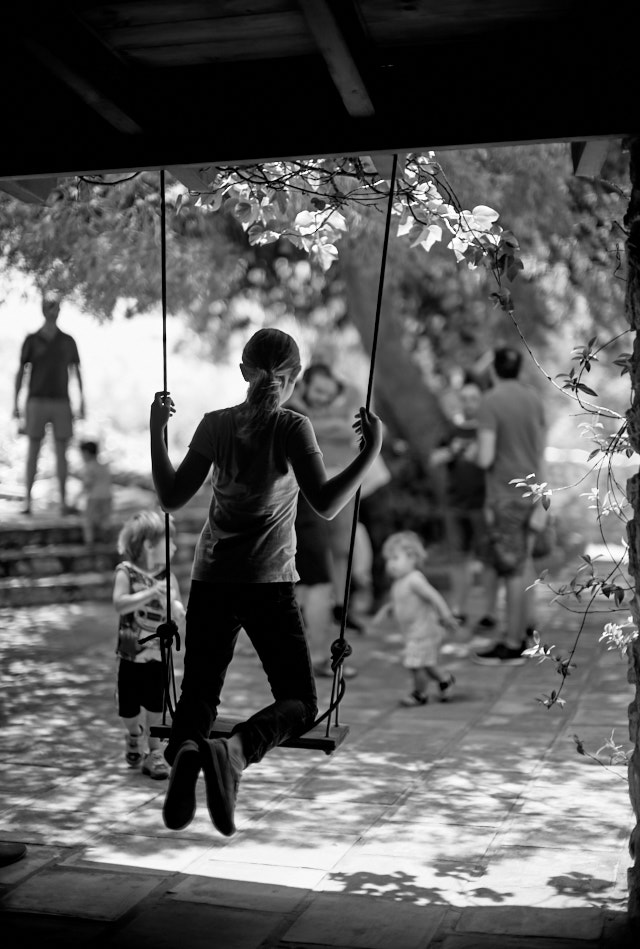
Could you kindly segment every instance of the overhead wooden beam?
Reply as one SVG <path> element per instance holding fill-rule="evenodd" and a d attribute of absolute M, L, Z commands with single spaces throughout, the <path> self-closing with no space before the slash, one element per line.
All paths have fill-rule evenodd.
<path fill-rule="evenodd" d="M 596 177 L 600 175 L 609 147 L 609 141 L 602 139 L 593 139 L 595 140 L 574 142 L 570 145 L 574 172 L 575 177 Z"/>
<path fill-rule="evenodd" d="M 88 28 L 79 18 L 71 4 L 44 4 L 28 0 L 23 0 L 13 6 L 5 34 L 5 43 L 10 40 L 14 49 L 19 50 L 25 62 L 31 62 L 42 75 L 41 83 L 47 84 L 47 74 L 61 83 L 107 124 L 119 133 L 129 136 L 140 136 L 143 130 L 136 114 L 137 85 L 129 65 Z"/>
<path fill-rule="evenodd" d="M 390 180 L 392 176 L 394 153 L 372 153 L 368 155 L 360 157 L 370 164 L 384 180 Z M 400 173 L 404 166 L 405 153 L 398 153 L 398 172 Z"/>
<path fill-rule="evenodd" d="M 51 192 L 58 185 L 58 178 L 44 177 L 42 178 L 0 180 L 0 190 L 24 202 L 41 205 L 45 203 Z"/>
<path fill-rule="evenodd" d="M 205 192 L 209 190 L 211 179 L 215 176 L 216 166 L 211 165 L 207 166 L 179 166 L 173 165 L 166 169 L 170 174 L 190 191 L 197 192 Z"/>
<path fill-rule="evenodd" d="M 142 130 L 138 123 L 94 84 L 44 46 L 30 38 L 24 38 L 25 45 L 36 59 L 41 63 L 56 77 L 76 93 L 89 107 L 95 111 L 108 123 L 119 132 L 129 135 L 141 134 Z"/>
<path fill-rule="evenodd" d="M 329 73 L 349 115 L 355 118 L 364 118 L 373 116 L 375 112 L 369 93 L 346 40 L 326 0 L 297 0 L 320 53 L 326 62 Z"/>

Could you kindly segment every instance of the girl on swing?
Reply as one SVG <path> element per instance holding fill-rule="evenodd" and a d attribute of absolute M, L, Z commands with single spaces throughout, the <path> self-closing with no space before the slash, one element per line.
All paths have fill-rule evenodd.
<path fill-rule="evenodd" d="M 188 825 L 195 814 L 197 776 L 203 770 L 208 810 L 216 830 L 228 837 L 235 832 L 234 813 L 237 790 L 243 769 L 289 738 L 305 733 L 316 717 L 316 691 L 304 629 L 295 596 L 295 516 L 299 489 L 319 515 L 331 519 L 349 502 L 381 449 L 383 427 L 377 416 L 361 407 L 353 426 L 360 439 L 360 452 L 345 469 L 328 479 L 310 420 L 282 406 L 290 397 L 301 368 L 298 346 L 288 334 L 273 328 L 257 331 L 244 347 L 240 369 L 249 386 L 244 403 L 205 414 L 178 469 L 173 467 L 162 435 L 175 408 L 169 393 L 156 393 L 150 415 L 151 455 L 154 484 L 162 507 L 171 512 L 186 504 L 201 487 L 210 470 L 213 493 L 208 517 L 196 546 L 186 620 L 184 675 L 165 756 L 172 769 L 163 809 L 164 825 L 177 831 Z M 235 727 L 230 738 L 209 739 L 229 662 L 241 627 L 247 632 L 266 673 L 275 701 Z"/>

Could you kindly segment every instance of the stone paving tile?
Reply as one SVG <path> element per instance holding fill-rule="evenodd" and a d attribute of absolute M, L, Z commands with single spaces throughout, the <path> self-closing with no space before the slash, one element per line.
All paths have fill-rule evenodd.
<path fill-rule="evenodd" d="M 411 789 L 388 818 L 392 821 L 407 822 L 438 818 L 455 823 L 470 823 L 486 826 L 498 826 L 515 809 L 519 809 L 518 799 L 514 797 L 494 795 L 470 791 L 465 794 L 454 793 L 450 798 L 445 793 L 439 792 L 430 793 L 429 789 Z"/>
<path fill-rule="evenodd" d="M 479 933 L 491 933 L 495 946 L 501 946 L 496 937 L 506 934 L 519 937 L 553 937 L 552 945 L 555 949 L 557 938 L 593 941 L 599 939 L 603 928 L 603 913 L 601 909 L 582 906 L 565 908 L 548 908 L 527 900 L 519 905 L 502 906 L 491 906 L 464 910 L 456 926 L 456 932 Z"/>
<path fill-rule="evenodd" d="M 277 867 L 270 865 L 252 865 L 206 861 L 201 859 L 195 867 L 190 868 L 190 875 L 166 892 L 167 898 L 194 903 L 204 903 L 279 914 L 287 914 L 293 911 L 324 875 L 324 871 Z"/>
<path fill-rule="evenodd" d="M 103 945 L 102 941 L 114 924 L 108 921 L 83 919 L 66 917 L 43 916 L 28 914 L 5 914 L 2 918 L 2 949 L 23 949 L 27 947 L 38 946 L 44 949 L 69 949 L 69 947 L 85 947 Z"/>
<path fill-rule="evenodd" d="M 402 779 L 398 779 L 394 785 L 390 785 L 388 780 L 382 772 L 379 777 L 373 778 L 365 782 L 359 781 L 356 775 L 347 780 L 339 775 L 327 775 L 315 774 L 297 784 L 294 789 L 296 797 L 303 797 L 313 800 L 323 800 L 328 810 L 345 802 L 360 803 L 364 805 L 386 805 L 395 803 L 403 792 L 404 786 Z"/>
<path fill-rule="evenodd" d="M 353 852 L 359 851 L 380 854 L 395 855 L 404 859 L 446 859 L 446 855 L 479 863 L 497 834 L 495 828 L 442 821 L 432 818 L 418 822 L 414 821 L 400 822 L 382 820 L 368 830 L 358 843 Z"/>
<path fill-rule="evenodd" d="M 427 849 L 422 858 L 404 856 L 401 861 L 397 855 L 386 853 L 378 854 L 354 848 L 326 874 L 316 887 L 316 891 L 340 893 L 346 897 L 357 896 L 374 896 L 384 901 L 428 907 L 434 904 L 453 906 L 467 905 L 466 891 L 473 881 L 484 872 L 484 865 L 480 861 L 476 864 L 467 860 L 433 859 Z"/>
<path fill-rule="evenodd" d="M 493 844 L 496 848 L 523 847 L 535 846 L 547 849 L 570 850 L 592 850 L 610 852 L 615 851 L 620 844 L 628 840 L 630 831 L 627 826 L 607 822 L 606 826 L 600 821 L 590 823 L 586 833 L 583 818 L 569 818 L 563 813 L 556 811 L 547 815 L 529 815 L 521 813 L 507 820 L 498 831 Z"/>
<path fill-rule="evenodd" d="M 467 809 L 472 806 L 474 797 L 513 802 L 523 795 L 531 786 L 536 776 L 517 772 L 498 772 L 475 774 L 453 773 L 448 769 L 432 768 L 420 776 L 414 790 L 416 794 L 424 793 L 437 800 L 441 796 L 454 799 L 460 803 L 460 807 Z"/>
<path fill-rule="evenodd" d="M 69 846 L 81 845 L 101 833 L 104 828 L 104 821 L 97 817 L 92 819 L 80 812 L 55 813 L 48 811 L 37 813 L 29 809 L 25 810 L 21 810 L 3 815 L 3 838 L 14 840 L 21 840 L 30 844 Z"/>
<path fill-rule="evenodd" d="M 391 809 L 386 805 L 363 805 L 346 802 L 328 812 L 325 803 L 321 801 L 296 798 L 293 794 L 276 802 L 255 821 L 258 828 L 263 822 L 276 834 L 286 833 L 298 836 L 316 833 L 320 824 L 322 832 L 326 836 L 347 834 L 356 836 L 365 833 L 382 817 L 388 814 Z"/>
<path fill-rule="evenodd" d="M 77 769 L 72 769 L 66 773 L 58 765 L 52 766 L 23 766 L 17 769 L 13 764 L 9 767 L 3 755 L 3 762 L 0 768 L 0 787 L 2 788 L 1 801 L 7 796 L 15 803 L 21 794 L 25 794 L 31 797 L 36 796 L 57 787 L 70 776 L 78 773 Z"/>
<path fill-rule="evenodd" d="M 607 910 L 604 915 L 604 926 L 599 949 L 637 949 L 638 941 L 638 933 L 631 931 L 624 903 L 621 904 L 618 912 Z"/>
<path fill-rule="evenodd" d="M 48 864 L 63 858 L 64 852 L 63 848 L 35 845 L 31 844 L 27 849 L 25 856 L 17 862 L 0 868 L 0 888 L 9 887 L 21 881 Z"/>
<path fill-rule="evenodd" d="M 285 944 L 309 944 L 352 949 L 424 949 L 435 935 L 446 913 L 446 908 L 407 905 L 365 897 L 343 896 L 324 894 L 314 899 L 310 906 L 285 933 L 281 940 Z"/>
<path fill-rule="evenodd" d="M 65 861 L 66 865 L 93 867 L 102 865 L 163 871 L 170 873 L 183 871 L 191 864 L 212 849 L 213 842 L 174 838 L 170 840 L 146 836 L 122 835 L 103 835 L 88 845 L 79 853 Z"/>
<path fill-rule="evenodd" d="M 327 837 L 323 835 L 321 826 L 317 828 L 315 839 L 293 839 L 287 832 L 279 838 L 267 824 L 237 833 L 223 849 L 213 848 L 203 855 L 203 859 L 213 861 L 220 860 L 241 863 L 248 863 L 327 870 L 334 866 L 353 846 L 357 840 L 356 836 Z"/>
<path fill-rule="evenodd" d="M 211 948 L 212 933 L 219 949 L 297 949 L 303 945 L 390 949 L 425 949 L 433 939 L 440 949 L 554 949 L 595 948 L 593 918 L 577 940 L 575 928 L 552 940 L 551 927 L 559 912 L 608 913 L 624 906 L 630 807 L 624 782 L 576 754 L 571 734 L 578 730 L 595 743 L 604 728 L 591 714 L 600 701 L 605 723 L 626 721 L 624 703 L 606 701 L 606 693 L 626 690 L 621 660 L 592 649 L 582 656 L 577 674 L 567 681 L 569 709 L 546 711 L 535 697 L 555 686 L 550 665 L 532 663 L 518 670 L 482 669 L 457 658 L 458 697 L 449 704 L 431 703 L 424 709 L 400 709 L 395 703 L 407 690 L 406 676 L 384 636 L 372 635 L 360 644 L 361 675 L 350 684 L 340 718 L 352 726 L 347 742 L 335 756 L 278 748 L 243 776 L 237 808 L 238 835 L 222 839 L 210 825 L 200 786 L 196 819 L 183 832 L 168 832 L 160 819 L 164 786 L 122 769 L 122 738 L 112 715 L 112 703 L 95 678 L 93 649 L 72 679 L 74 701 L 86 706 L 85 735 L 96 734 L 85 757 L 58 762 L 55 746 L 74 706 L 65 704 L 63 667 L 55 664 L 52 685 L 38 678 L 39 708 L 27 708 L 15 689 L 20 724 L 8 737 L 0 732 L 0 753 L 12 751 L 11 784 L 2 787 L 11 825 L 4 838 L 27 841 L 30 855 L 39 841 L 61 855 L 16 878 L 0 891 L 13 898 L 48 873 L 122 876 L 128 881 L 151 876 L 158 889 L 142 896 L 119 922 L 104 924 L 116 929 L 104 946 Z M 240 653 L 228 691 L 227 714 L 238 718 L 268 695 L 263 674 L 253 657 Z M 523 907 L 549 915 L 538 919 L 538 930 L 517 934 Z M 41 729 L 43 717 L 54 724 L 38 752 L 31 755 L 27 736 Z M 572 637 L 551 632 L 550 639 L 564 649 Z M 426 914 L 439 913 L 435 931 L 424 929 Z M 88 924 L 88 920 L 56 917 L 59 926 Z M 95 708 L 89 701 L 91 688 L 98 688 Z M 83 676 L 90 692 L 76 691 Z M 143 870 L 145 861 L 163 870 Z M 108 862 L 90 861 L 91 852 Z M 47 949 L 58 945 L 40 937 Z M 68 878 L 70 893 L 78 877 Z M 26 914 L 30 927 L 38 917 Z"/>
<path fill-rule="evenodd" d="M 620 870 L 620 852 L 618 848 L 612 853 L 572 850 L 559 851 L 534 847 L 520 847 L 501 850 L 490 847 L 485 857 L 486 867 L 481 876 L 466 888 L 469 905 L 487 906 L 492 904 L 558 907 L 581 907 L 607 904 L 608 900 L 616 895 L 616 883 Z"/>
<path fill-rule="evenodd" d="M 447 935 L 441 945 L 440 949 L 589 949 L 589 944 L 582 940 L 570 938 L 547 938 L 541 937 L 497 935 L 497 934 L 484 935 L 477 933 L 455 933 Z"/>
<path fill-rule="evenodd" d="M 2 911 L 52 914 L 106 920 L 115 920 L 134 907 L 162 882 L 164 875 L 136 872 L 121 873 L 70 867 L 60 867 L 42 870 L 2 897 L 0 904 Z"/>
<path fill-rule="evenodd" d="M 277 925 L 276 918 L 263 912 L 200 904 L 196 914 L 194 904 L 172 900 L 167 900 L 140 912 L 134 920 L 119 930 L 107 943 L 121 949 L 174 949 L 183 945 L 187 949 L 210 949 L 214 946 L 220 949 L 258 949 Z"/>
<path fill-rule="evenodd" d="M 632 823 L 632 812 L 627 793 L 616 786 L 611 785 L 607 788 L 591 790 L 587 788 L 581 788 L 579 781 L 573 781 L 570 787 L 565 787 L 540 783 L 531 787 L 522 798 L 520 810 L 523 816 L 537 814 L 542 816 L 552 813 L 561 814 L 566 818 L 580 818 L 625 826 L 631 829 Z"/>
<path fill-rule="evenodd" d="M 212 825 L 207 808 L 203 779 L 199 780 L 196 791 L 197 806 L 195 816 L 191 824 L 179 832 L 166 829 L 162 817 L 162 807 L 164 799 L 164 792 L 153 800 L 115 820 L 108 820 L 104 826 L 105 831 L 128 834 L 138 834 L 170 838 L 219 839 L 219 834 Z M 238 800 L 235 817 L 236 826 L 240 829 L 249 825 L 264 814 L 266 810 L 285 795 L 284 790 L 271 785 L 258 791 L 254 790 L 243 784 Z M 109 818 L 114 818 L 116 812 L 112 812 Z"/>

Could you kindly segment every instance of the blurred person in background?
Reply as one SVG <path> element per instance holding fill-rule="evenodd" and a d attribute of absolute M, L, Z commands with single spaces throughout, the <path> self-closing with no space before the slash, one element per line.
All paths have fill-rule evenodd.
<path fill-rule="evenodd" d="M 310 418 L 329 478 L 341 471 L 352 457 L 357 444 L 352 424 L 361 402 L 360 395 L 356 388 L 340 381 L 325 362 L 313 362 L 305 371 L 286 407 Z M 353 499 L 331 520 L 327 522 L 311 511 L 312 517 L 319 519 L 318 530 L 326 533 L 329 555 L 329 565 L 333 603 L 332 612 L 336 622 L 341 622 L 343 607 L 354 506 Z M 362 632 L 362 626 L 353 616 L 347 615 L 346 627 Z"/>
<path fill-rule="evenodd" d="M 445 491 L 446 505 L 445 518 L 447 538 L 453 563 L 451 573 L 451 601 L 454 614 L 461 624 L 467 624 L 469 595 L 473 589 L 477 564 L 484 559 L 486 542 L 485 501 L 485 471 L 475 462 L 478 425 L 478 412 L 482 397 L 482 390 L 474 380 L 467 380 L 460 390 L 461 419 L 453 422 L 441 446 L 432 453 L 431 463 L 436 466 L 446 466 L 446 484 Z M 495 623 L 494 617 L 497 591 L 497 577 L 492 569 L 483 569 L 483 614 L 478 624 L 479 628 L 491 628 Z"/>
<path fill-rule="evenodd" d="M 66 491 L 68 470 L 67 451 L 73 432 L 73 417 L 68 388 L 70 373 L 76 376 L 80 399 L 78 418 L 84 418 L 85 410 L 80 360 L 76 343 L 72 336 L 61 331 L 57 325 L 60 308 L 60 296 L 56 293 L 48 291 L 43 293 L 42 302 L 44 325 L 37 331 L 27 336 L 22 346 L 19 367 L 15 381 L 14 418 L 19 419 L 20 429 L 29 439 L 26 462 L 24 506 L 21 513 L 32 514 L 31 494 L 36 475 L 40 451 L 47 424 L 52 426 L 55 443 L 56 470 L 59 487 L 61 511 L 63 515 L 76 512 L 67 503 Z M 28 390 L 24 416 L 20 408 L 20 395 L 26 368 L 28 367 Z"/>
<path fill-rule="evenodd" d="M 522 664 L 525 660 L 521 653 L 532 644 L 535 603 L 533 551 L 536 534 L 531 520 L 535 509 L 531 497 L 524 497 L 522 490 L 511 483 L 515 479 L 523 479 L 533 472 L 538 483 L 544 479 L 544 456 L 546 427 L 543 403 L 536 390 L 519 380 L 522 358 L 519 352 L 508 346 L 495 350 L 493 365 L 495 384 L 482 398 L 478 412 L 478 432 L 475 461 L 485 471 L 488 560 L 498 577 L 504 581 L 506 590 L 506 629 L 491 648 L 471 655 L 474 662 L 486 665 Z"/>

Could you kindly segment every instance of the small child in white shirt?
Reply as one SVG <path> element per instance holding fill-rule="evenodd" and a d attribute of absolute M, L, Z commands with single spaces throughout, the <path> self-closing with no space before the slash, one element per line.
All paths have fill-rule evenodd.
<path fill-rule="evenodd" d="M 112 482 L 110 469 L 108 465 L 98 459 L 98 444 L 94 441 L 83 441 L 80 445 L 80 450 L 83 462 L 82 480 L 84 501 L 83 522 L 83 531 L 85 543 L 89 546 L 100 540 L 108 540 L 112 507 Z"/>
<path fill-rule="evenodd" d="M 438 683 L 438 697 L 440 701 L 448 701 L 455 680 L 452 674 L 443 670 L 439 665 L 440 648 L 444 637 L 443 627 L 452 632 L 458 629 L 458 622 L 445 600 L 420 570 L 426 559 L 426 551 L 420 538 L 414 532 L 404 531 L 389 536 L 383 546 L 382 551 L 387 571 L 392 579 L 390 602 L 381 608 L 373 622 L 378 622 L 385 616 L 390 614 L 394 617 L 404 636 L 403 666 L 411 671 L 413 688 L 409 696 L 401 701 L 402 706 L 422 706 L 428 702 L 428 684 L 431 679 Z"/>

